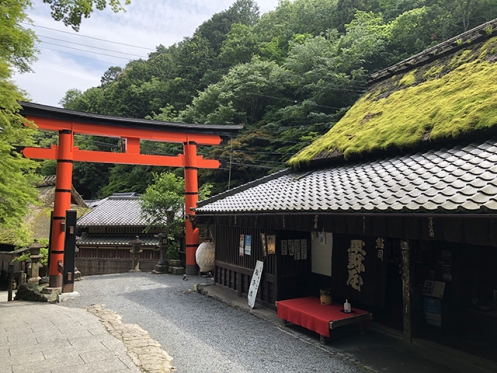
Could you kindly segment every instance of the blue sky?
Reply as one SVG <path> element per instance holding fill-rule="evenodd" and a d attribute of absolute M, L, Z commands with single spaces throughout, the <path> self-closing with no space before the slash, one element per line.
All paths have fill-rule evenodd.
<path fill-rule="evenodd" d="M 235 0 L 132 0 L 132 4 L 126 7 L 126 13 L 113 13 L 109 10 L 93 13 L 89 19 L 84 19 L 78 33 L 51 18 L 49 6 L 41 0 L 33 0 L 33 7 L 28 13 L 33 23 L 33 29 L 41 41 L 36 45 L 39 51 L 38 61 L 32 64 L 33 73 L 15 74 L 14 80 L 18 86 L 26 92 L 33 102 L 54 106 L 60 106 L 59 101 L 69 89 L 76 88 L 82 91 L 99 85 L 102 74 L 111 66 L 124 66 L 130 59 L 144 58 L 160 44 L 167 46 L 180 41 L 185 37 L 192 35 L 198 26 L 215 14 L 230 7 Z M 260 14 L 276 9 L 279 0 L 258 0 Z"/>

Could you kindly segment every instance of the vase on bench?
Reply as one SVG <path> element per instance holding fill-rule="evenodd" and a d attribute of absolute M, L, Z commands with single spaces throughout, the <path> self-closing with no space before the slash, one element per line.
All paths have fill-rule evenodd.
<path fill-rule="evenodd" d="M 320 301 L 321 305 L 330 305 L 332 302 L 331 291 L 332 290 L 328 288 L 326 289 L 320 289 Z"/>

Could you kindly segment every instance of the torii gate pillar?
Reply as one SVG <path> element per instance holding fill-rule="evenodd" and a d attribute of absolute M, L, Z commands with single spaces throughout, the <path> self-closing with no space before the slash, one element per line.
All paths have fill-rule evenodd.
<path fill-rule="evenodd" d="M 196 213 L 190 209 L 196 207 L 198 199 L 198 169 L 196 149 L 196 142 L 189 141 L 184 144 L 185 168 L 184 166 L 185 189 L 185 221 L 186 267 L 186 275 L 194 275 L 198 274 L 198 266 L 196 265 L 195 254 L 197 248 L 199 244 L 199 232 L 198 228 L 193 228 L 191 216 L 192 216 Z"/>
<path fill-rule="evenodd" d="M 55 291 L 61 289 L 63 284 L 62 268 L 64 261 L 65 229 L 65 219 L 66 211 L 70 209 L 71 199 L 73 160 L 73 134 L 71 130 L 59 130 L 59 143 L 57 157 L 56 184 L 51 236 L 50 258 L 49 279 L 49 287 Z"/>

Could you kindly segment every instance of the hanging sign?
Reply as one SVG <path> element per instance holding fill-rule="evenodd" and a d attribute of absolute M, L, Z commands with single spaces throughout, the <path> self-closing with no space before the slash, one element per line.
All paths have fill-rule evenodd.
<path fill-rule="evenodd" d="M 251 255 L 252 240 L 252 236 L 250 235 L 245 235 L 245 241 L 244 254 L 247 255 Z"/>
<path fill-rule="evenodd" d="M 301 243 L 300 239 L 295 239 L 294 242 L 294 260 L 300 260 L 301 258 Z"/>
<path fill-rule="evenodd" d="M 305 239 L 301 239 L 301 259 L 303 260 L 307 260 L 307 254 L 308 250 L 307 245 L 307 240 Z"/>
<path fill-rule="evenodd" d="M 288 251 L 288 241 L 286 240 L 281 240 L 281 255 L 287 255 Z"/>
<path fill-rule="evenodd" d="M 263 261 L 258 260 L 252 277 L 249 289 L 248 298 L 248 304 L 252 309 L 254 306 L 262 274 L 263 268 Z"/>
<path fill-rule="evenodd" d="M 267 253 L 270 254 L 275 254 L 276 252 L 276 236 L 274 235 L 267 235 Z"/>

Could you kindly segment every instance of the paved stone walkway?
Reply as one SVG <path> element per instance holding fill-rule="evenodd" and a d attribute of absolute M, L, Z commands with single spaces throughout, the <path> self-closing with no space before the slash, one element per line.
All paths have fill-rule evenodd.
<path fill-rule="evenodd" d="M 159 343 L 151 338 L 146 331 L 134 324 L 123 324 L 119 315 L 98 305 L 93 305 L 84 309 L 68 308 L 46 303 L 16 301 L 12 302 L 2 301 L 0 305 L 0 371 L 12 373 L 68 373 L 124 372 L 131 373 L 147 372 L 154 373 L 167 373 L 176 371 L 171 365 L 172 358 L 161 348 Z"/>
<path fill-rule="evenodd" d="M 171 364 L 172 358 L 168 353 L 161 349 L 160 343 L 152 339 L 149 334 L 136 324 L 123 324 L 121 321 L 121 316 L 110 310 L 104 309 L 102 305 L 93 305 L 86 308 L 89 312 L 97 316 L 110 334 L 123 342 L 127 350 L 128 355 L 136 365 L 146 372 L 153 373 L 168 373 L 176 370 Z"/>

